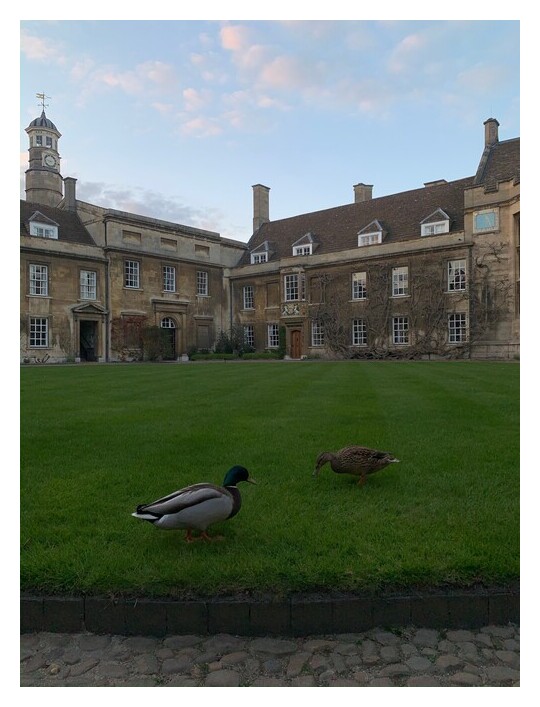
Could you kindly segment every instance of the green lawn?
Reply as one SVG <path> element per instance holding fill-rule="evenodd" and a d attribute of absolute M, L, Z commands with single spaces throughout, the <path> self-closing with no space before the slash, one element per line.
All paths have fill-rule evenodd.
<path fill-rule="evenodd" d="M 34 366 L 21 368 L 21 584 L 23 591 L 168 596 L 206 595 L 246 590 L 262 591 L 369 590 L 437 585 L 503 584 L 519 577 L 519 364 L 497 362 L 269 362 L 60 366 Z M 244 504 L 238 516 L 209 530 L 226 536 L 223 541 L 184 543 L 184 531 L 161 531 L 130 516 L 137 506 L 189 484 L 204 481 L 221 483 L 229 466 L 246 465 L 258 485 L 240 484 Z M 316 480 L 311 475 L 318 452 L 358 443 L 390 451 L 403 461 L 370 477 L 362 489 L 353 477 L 335 475 L 327 465 Z"/>

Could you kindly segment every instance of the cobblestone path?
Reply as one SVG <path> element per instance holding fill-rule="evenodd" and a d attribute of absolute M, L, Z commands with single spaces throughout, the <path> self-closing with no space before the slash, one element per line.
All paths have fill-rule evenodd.
<path fill-rule="evenodd" d="M 235 687 L 244 686 L 279 687 L 350 686 L 519 686 L 520 646 L 519 626 L 485 626 L 474 630 L 438 630 L 409 628 L 392 631 L 377 629 L 361 633 L 299 638 L 248 638 L 223 634 L 212 636 L 182 635 L 159 638 L 136 636 L 126 637 L 114 635 L 35 633 L 21 635 L 21 686 L 170 686 Z"/>

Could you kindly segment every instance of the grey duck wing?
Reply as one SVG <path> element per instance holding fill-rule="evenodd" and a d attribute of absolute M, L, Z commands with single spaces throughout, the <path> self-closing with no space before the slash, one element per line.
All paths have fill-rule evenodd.
<path fill-rule="evenodd" d="M 160 516 L 164 515 L 177 513 L 186 508 L 195 506 L 211 499 L 223 498 L 228 496 L 232 498 L 230 492 L 224 488 L 208 483 L 198 483 L 179 490 L 148 504 L 139 505 L 137 508 L 137 513 L 149 513 Z"/>

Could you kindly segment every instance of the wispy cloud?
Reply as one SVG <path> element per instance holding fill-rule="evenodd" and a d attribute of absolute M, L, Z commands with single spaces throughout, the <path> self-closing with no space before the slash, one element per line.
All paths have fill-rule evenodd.
<path fill-rule="evenodd" d="M 187 205 L 180 197 L 168 197 L 156 192 L 139 188 L 128 189 L 101 182 L 85 182 L 78 186 L 78 198 L 83 201 L 98 203 L 105 208 L 109 208 L 187 225 L 208 230 L 216 231 L 224 216 L 218 210 L 211 208 L 197 209 Z"/>
<path fill-rule="evenodd" d="M 23 30 L 21 33 L 20 50 L 28 59 L 36 61 L 52 61 L 61 63 L 65 63 L 65 57 L 62 52 L 60 47 L 53 41 L 33 35 Z"/>
<path fill-rule="evenodd" d="M 411 34 L 402 39 L 393 50 L 390 55 L 388 62 L 388 70 L 392 73 L 402 73 L 411 70 L 416 64 L 419 59 L 420 53 L 426 45 L 426 37 L 418 33 Z"/>
<path fill-rule="evenodd" d="M 220 135 L 223 131 L 223 127 L 218 118 L 199 116 L 200 117 L 183 120 L 181 118 L 181 131 L 182 133 L 196 137 L 208 137 Z"/>

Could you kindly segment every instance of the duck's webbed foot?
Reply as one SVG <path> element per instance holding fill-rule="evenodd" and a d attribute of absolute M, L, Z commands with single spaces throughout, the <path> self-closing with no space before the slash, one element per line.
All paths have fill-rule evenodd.
<path fill-rule="evenodd" d="M 200 538 L 206 541 L 212 542 L 218 540 L 223 540 L 225 536 L 209 536 L 207 532 L 203 531 L 201 534 Z"/>

